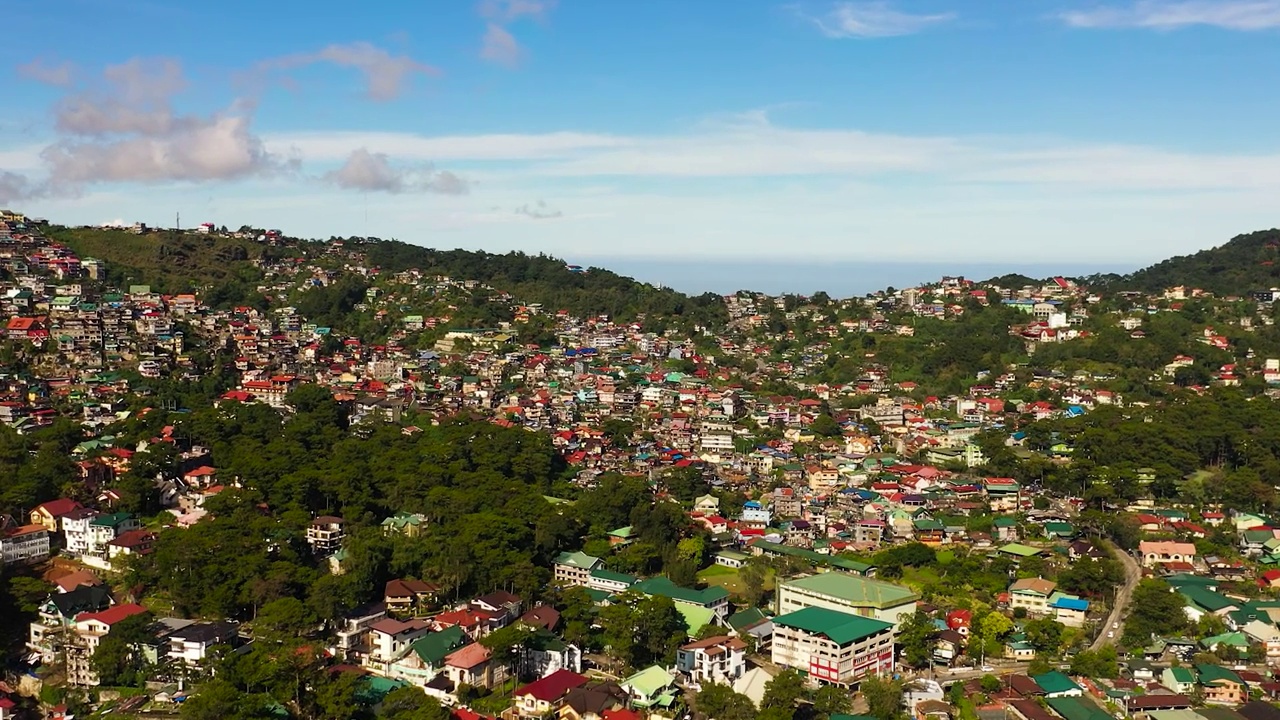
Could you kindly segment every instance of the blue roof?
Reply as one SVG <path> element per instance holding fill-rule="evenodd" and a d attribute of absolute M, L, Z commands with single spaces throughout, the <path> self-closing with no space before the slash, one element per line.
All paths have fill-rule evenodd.
<path fill-rule="evenodd" d="M 1089 602 L 1083 599 L 1075 598 L 1060 597 L 1051 605 L 1056 608 L 1062 608 L 1072 610 L 1087 611 L 1089 606 Z"/>

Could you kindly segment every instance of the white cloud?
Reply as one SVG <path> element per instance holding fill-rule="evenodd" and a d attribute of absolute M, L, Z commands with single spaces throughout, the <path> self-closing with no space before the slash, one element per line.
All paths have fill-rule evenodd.
<path fill-rule="evenodd" d="M 628 179 L 663 178 L 691 181 L 716 178 L 838 178 L 857 179 L 904 178 L 919 182 L 1075 185 L 1085 188 L 1166 190 L 1280 188 L 1280 152 L 1234 155 L 1197 154 L 1142 146 L 1094 144 L 1040 138 L 911 136 L 846 129 L 810 129 L 779 126 L 752 114 L 743 121 L 704 125 L 683 134 L 648 136 L 568 133 L 455 136 L 347 132 L 273 136 L 265 142 L 271 152 L 293 147 L 309 162 L 338 162 L 359 147 L 405 160 L 440 161 L 483 168 L 491 181 L 542 182 L 539 178 L 561 178 L 577 182 L 590 178 L 609 178 L 624 184 Z"/>
<path fill-rule="evenodd" d="M 92 184 L 119 182 L 199 182 L 235 179 L 277 172 L 288 164 L 267 152 L 251 128 L 253 106 L 241 103 L 208 115 L 177 114 L 171 99 L 187 87 L 181 66 L 175 59 L 135 59 L 105 68 L 99 78 L 65 96 L 54 106 L 56 140 L 39 151 L 37 168 L 24 176 L 8 171 L 0 184 L 0 193 L 12 199 L 50 195 L 76 195 Z"/>
<path fill-rule="evenodd" d="M 807 16 L 826 36 L 834 38 L 875 38 L 911 35 L 956 19 L 955 13 L 911 14 L 897 10 L 890 3 L 883 1 L 867 2 L 839 2 L 834 4 L 828 12 L 819 16 Z"/>
<path fill-rule="evenodd" d="M 508 67 L 514 67 L 518 65 L 522 54 L 522 50 L 512 34 L 498 24 L 489 23 L 485 34 L 482 40 L 480 55 L 482 59 Z"/>
<path fill-rule="evenodd" d="M 1255 31 L 1280 27 L 1280 0 L 1137 0 L 1129 5 L 1105 5 L 1090 9 L 1065 12 L 1060 15 L 1061 19 L 1070 26 L 1082 28 L 1138 28 L 1168 30 L 1199 25 L 1239 31 Z"/>
<path fill-rule="evenodd" d="M 438 171 L 430 165 L 414 167 L 400 167 L 393 165 L 387 154 L 370 152 L 364 148 L 359 148 L 351 153 L 342 166 L 324 175 L 323 180 L 345 189 L 379 192 L 394 194 L 409 192 L 429 192 L 458 195 L 466 193 L 469 188 L 465 180 L 450 171 Z"/>

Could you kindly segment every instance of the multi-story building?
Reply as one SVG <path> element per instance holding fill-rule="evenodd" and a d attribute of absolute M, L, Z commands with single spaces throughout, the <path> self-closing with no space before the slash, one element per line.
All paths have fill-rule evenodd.
<path fill-rule="evenodd" d="M 319 516 L 312 521 L 307 530 L 307 541 L 318 555 L 329 555 L 339 550 L 345 537 L 344 519 L 332 516 Z"/>
<path fill-rule="evenodd" d="M 100 612 L 112 606 L 112 600 L 109 590 L 104 585 L 82 585 L 69 591 L 52 594 L 38 609 L 38 618 L 29 625 L 29 637 L 26 647 L 45 664 L 52 664 L 68 642 L 77 616 L 83 613 Z"/>
<path fill-rule="evenodd" d="M 103 638 L 110 632 L 112 627 L 126 618 L 148 612 L 141 606 L 134 603 L 114 606 L 100 612 L 82 613 L 75 618 L 74 634 L 72 642 L 66 646 L 67 679 L 70 684 L 84 686 L 96 686 L 99 682 L 98 675 L 93 669 L 91 660 Z"/>
<path fill-rule="evenodd" d="M 738 638 L 726 636 L 717 636 L 693 642 L 681 647 L 677 654 L 676 669 L 687 676 L 691 684 L 700 687 L 705 683 L 716 683 L 730 685 L 745 673 L 745 657 L 746 643 Z"/>
<path fill-rule="evenodd" d="M 777 611 L 780 615 L 811 607 L 818 607 L 891 623 L 896 627 L 906 618 L 915 613 L 918 596 L 908 588 L 852 574 L 839 572 L 826 572 L 787 581 L 779 585 Z"/>
<path fill-rule="evenodd" d="M 1011 585 L 1009 591 L 1011 608 L 1024 608 L 1028 613 L 1041 615 L 1050 613 L 1050 599 L 1056 587 L 1056 582 L 1039 578 L 1025 578 L 1017 581 Z"/>
<path fill-rule="evenodd" d="M 592 571 L 602 567 L 603 563 L 600 559 L 580 552 L 562 553 L 554 560 L 554 580 L 568 584 L 583 586 L 588 585 Z"/>
<path fill-rule="evenodd" d="M 894 627 L 891 623 L 841 612 L 822 607 L 808 607 L 775 617 L 772 641 L 772 662 L 804 672 L 812 679 L 837 685 L 849 685 L 868 675 L 891 674 L 894 670 Z"/>
<path fill-rule="evenodd" d="M 0 564 L 21 564 L 39 562 L 48 558 L 50 553 L 50 540 L 48 531 L 45 526 L 37 524 L 12 528 L 7 531 L 0 532 Z"/>

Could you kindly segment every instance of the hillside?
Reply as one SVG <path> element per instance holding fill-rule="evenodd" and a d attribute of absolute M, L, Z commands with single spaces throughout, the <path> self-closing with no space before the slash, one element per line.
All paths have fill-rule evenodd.
<path fill-rule="evenodd" d="M 249 281 L 261 276 L 249 261 L 262 256 L 266 248 L 251 240 L 173 231 L 161 231 L 139 236 L 125 231 L 96 228 L 52 226 L 44 230 L 49 237 L 70 247 L 82 258 L 97 258 L 106 261 L 109 282 L 122 287 L 132 284 L 151 284 L 157 291 L 170 293 L 188 291 L 234 281 Z"/>
<path fill-rule="evenodd" d="M 1217 294 L 1242 294 L 1252 290 L 1280 287 L 1280 230 L 1272 229 L 1237 236 L 1223 245 L 1189 255 L 1173 257 L 1124 277 L 1116 283 L 1117 287 L 1152 292 L 1174 286 L 1199 287 Z"/>
<path fill-rule="evenodd" d="M 364 254 L 366 263 L 391 273 L 416 268 L 429 275 L 437 274 L 487 284 L 525 303 L 539 303 L 549 310 L 565 309 L 578 316 L 608 315 L 626 321 L 645 314 L 654 326 L 685 322 L 713 326 L 728 322 L 721 297 L 711 293 L 695 297 L 644 283 L 600 268 L 570 269 L 563 261 L 549 256 L 518 253 L 497 254 L 462 250 L 442 251 L 398 241 L 351 238 L 342 242 L 347 252 Z M 139 235 L 117 230 L 54 226 L 46 229 L 48 236 L 71 247 L 79 256 L 99 258 L 107 263 L 109 281 L 115 285 L 150 284 L 158 291 L 169 293 L 205 289 L 208 302 L 213 306 L 262 302 L 254 287 L 263 274 L 250 261 L 319 253 L 324 244 L 285 239 L 282 245 L 264 245 L 249 239 L 168 231 Z"/>

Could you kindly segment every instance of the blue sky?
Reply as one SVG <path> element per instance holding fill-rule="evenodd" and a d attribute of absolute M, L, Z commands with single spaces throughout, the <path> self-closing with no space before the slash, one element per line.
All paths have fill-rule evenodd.
<path fill-rule="evenodd" d="M 735 259 L 740 260 L 1139 264 L 1223 242 L 1236 233 L 1274 226 L 1280 178 L 1280 96 L 1272 82 L 1280 68 L 1280 0 L 912 0 L 853 2 L 518 0 L 379 2 L 376 12 L 328 1 L 171 3 L 154 0 L 8 0 L 6 22 L 19 28 L 0 50 L 6 98 L 0 120 L 0 203 L 69 223 L 170 222 L 265 225 L 308 236 L 371 234 L 436 246 L 548 252 L 569 258 Z"/>

